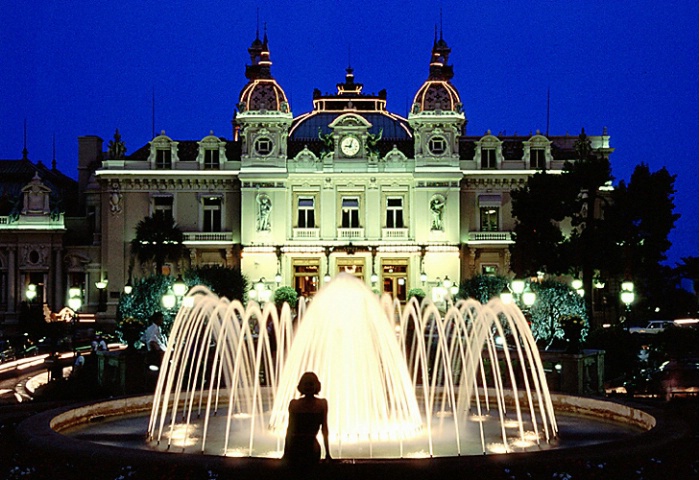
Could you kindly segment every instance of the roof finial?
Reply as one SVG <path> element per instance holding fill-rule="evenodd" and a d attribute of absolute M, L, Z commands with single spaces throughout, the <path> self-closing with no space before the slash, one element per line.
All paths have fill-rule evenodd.
<path fill-rule="evenodd" d="M 55 133 L 53 134 L 52 157 L 52 170 L 56 170 L 56 144 Z"/>
<path fill-rule="evenodd" d="M 444 40 L 443 39 L 443 18 L 442 11 L 442 7 L 440 4 L 440 41 Z"/>
<path fill-rule="evenodd" d="M 437 38 L 438 28 L 437 24 L 435 24 L 434 29 L 434 44 L 436 47 L 437 43 Z"/>
<path fill-rule="evenodd" d="M 256 10 L 256 39 L 259 40 L 259 22 L 260 24 L 259 17 L 259 6 Z"/>
<path fill-rule="evenodd" d="M 268 41 L 267 34 L 267 24 L 268 23 L 264 22 L 263 27 L 264 27 L 264 31 L 263 44 L 266 45 L 267 45 Z"/>
<path fill-rule="evenodd" d="M 25 117 L 24 122 L 24 143 L 22 152 L 23 158 L 22 156 L 23 161 L 28 159 L 27 140 L 27 121 Z"/>

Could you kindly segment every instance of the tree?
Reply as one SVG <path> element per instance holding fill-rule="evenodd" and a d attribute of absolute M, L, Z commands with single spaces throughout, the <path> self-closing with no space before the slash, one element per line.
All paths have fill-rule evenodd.
<path fill-rule="evenodd" d="M 502 291 L 508 283 L 508 279 L 503 276 L 481 275 L 480 274 L 460 282 L 458 296 L 460 298 L 472 298 L 485 305 L 491 298 L 499 296 Z"/>
<path fill-rule="evenodd" d="M 674 213 L 675 176 L 670 174 L 664 167 L 656 172 L 650 172 L 648 165 L 641 163 L 634 169 L 628 184 L 622 180 L 613 193 L 611 205 L 607 212 L 608 235 L 614 238 L 619 247 L 618 258 L 621 262 L 620 274 L 634 282 L 643 310 L 652 310 L 664 301 L 667 296 L 669 287 L 674 288 L 677 282 L 671 269 L 661 263 L 667 259 L 666 253 L 671 245 L 668 237 L 679 215 Z"/>
<path fill-rule="evenodd" d="M 211 291 L 221 297 L 225 297 L 231 300 L 237 299 L 244 303 L 248 289 L 248 280 L 242 273 L 239 268 L 231 268 L 218 265 L 205 265 L 191 268 L 185 272 L 185 281 L 190 287 L 199 284 L 207 286 Z"/>
<path fill-rule="evenodd" d="M 147 328 L 151 315 L 156 312 L 162 312 L 164 316 L 163 332 L 169 331 L 172 321 L 171 314 L 162 307 L 162 297 L 172 285 L 174 281 L 173 277 L 161 275 L 154 275 L 137 279 L 134 283 L 131 294 L 123 294 L 120 298 L 117 308 L 117 326 L 119 331 L 123 333 L 123 327 L 124 319 L 129 318 L 135 319 L 136 323 L 140 324 L 142 331 Z"/>
<path fill-rule="evenodd" d="M 154 260 L 156 268 L 156 274 L 161 274 L 163 266 L 166 260 L 177 262 L 184 256 L 186 249 L 183 244 L 183 233 L 177 226 L 173 218 L 162 211 L 156 211 L 152 216 L 146 217 L 139 222 L 136 227 L 136 236 L 131 242 L 131 252 L 143 264 Z"/>
<path fill-rule="evenodd" d="M 539 270 L 549 274 L 570 275 L 581 278 L 585 292 L 586 311 L 590 314 L 593 295 L 593 278 L 597 275 L 607 279 L 622 279 L 629 275 L 639 286 L 640 297 L 651 298 L 654 292 L 663 292 L 663 285 L 669 280 L 660 266 L 670 245 L 668 236 L 678 216 L 673 213 L 674 177 L 664 168 L 652 174 L 644 163 L 637 166 L 628 184 L 622 181 L 616 189 L 611 189 L 611 168 L 607 157 L 594 151 L 583 129 L 575 144 L 577 160 L 565 164 L 562 174 L 554 175 L 544 172 L 533 175 L 525 187 L 512 191 L 512 210 L 516 223 L 514 231 L 515 243 L 511 248 L 513 271 L 519 276 L 532 276 Z"/>
<path fill-rule="evenodd" d="M 545 280 L 541 282 L 531 282 L 530 287 L 537 296 L 536 301 L 528 312 L 531 319 L 531 328 L 534 338 L 546 349 L 550 348 L 556 339 L 562 339 L 564 335 L 560 320 L 565 317 L 579 317 L 587 323 L 587 316 L 583 300 L 577 292 L 565 283 L 551 280 Z M 584 339 L 589 327 L 586 325 L 582 332 L 582 338 Z"/>

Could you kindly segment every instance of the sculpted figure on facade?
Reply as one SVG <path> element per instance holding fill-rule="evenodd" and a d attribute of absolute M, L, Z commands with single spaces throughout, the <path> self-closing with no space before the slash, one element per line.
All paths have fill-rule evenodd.
<path fill-rule="evenodd" d="M 258 209 L 257 222 L 257 231 L 271 231 L 270 213 L 271 215 L 272 204 L 271 200 L 266 194 L 261 194 L 257 196 Z"/>
<path fill-rule="evenodd" d="M 119 184 L 117 182 L 113 182 L 111 187 L 110 198 L 110 210 L 113 215 L 116 215 L 122 212 L 122 199 L 123 197 L 121 193 Z"/>
<path fill-rule="evenodd" d="M 43 184 L 37 172 L 36 172 L 30 183 L 22 189 L 24 200 L 22 212 L 23 215 L 46 215 L 50 213 L 49 204 L 49 195 L 51 190 Z"/>
<path fill-rule="evenodd" d="M 430 208 L 432 216 L 431 230 L 436 231 L 444 231 L 443 220 L 443 213 L 446 201 L 442 195 L 434 195 L 430 201 Z"/>
<path fill-rule="evenodd" d="M 126 151 L 126 147 L 124 142 L 122 141 L 121 136 L 118 129 L 116 129 L 113 139 L 109 141 L 108 148 L 108 158 L 114 160 L 123 159 Z"/>

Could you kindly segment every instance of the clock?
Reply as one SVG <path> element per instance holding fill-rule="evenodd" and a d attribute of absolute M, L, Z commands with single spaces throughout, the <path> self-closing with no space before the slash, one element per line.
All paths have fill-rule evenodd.
<path fill-rule="evenodd" d="M 349 157 L 352 157 L 358 154 L 360 149 L 360 141 L 356 136 L 352 135 L 347 135 L 341 139 L 340 144 L 340 148 L 343 154 Z"/>

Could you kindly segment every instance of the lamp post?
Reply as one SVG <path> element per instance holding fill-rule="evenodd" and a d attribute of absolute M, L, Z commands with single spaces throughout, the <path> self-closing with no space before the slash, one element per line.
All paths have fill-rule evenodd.
<path fill-rule="evenodd" d="M 621 286 L 622 289 L 620 295 L 621 300 L 625 305 L 626 314 L 626 318 L 622 322 L 630 318 L 631 310 L 630 306 L 635 300 L 634 286 L 633 282 L 628 280 L 623 282 Z"/>
<path fill-rule="evenodd" d="M 72 335 L 71 335 L 73 351 L 75 356 L 76 350 L 76 343 L 75 339 L 76 333 L 76 325 L 79 319 L 79 311 L 82 305 L 82 289 L 78 285 L 74 285 L 69 289 L 69 293 L 68 306 L 72 309 L 74 313 L 71 321 L 71 325 Z"/>
<path fill-rule="evenodd" d="M 95 282 L 95 286 L 98 290 L 98 306 L 97 311 L 102 312 L 106 311 L 106 290 L 108 283 L 108 279 L 104 279 L 97 282 Z"/>

